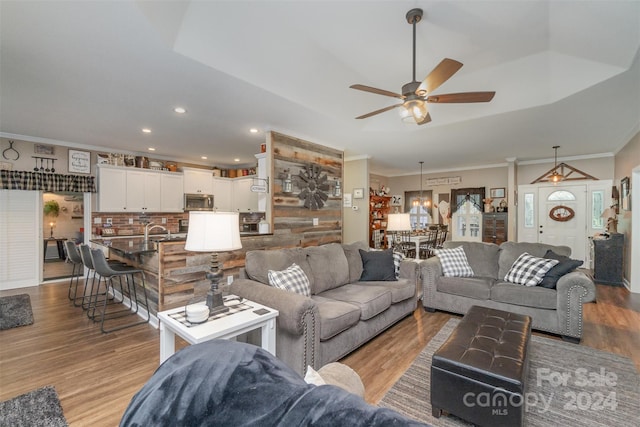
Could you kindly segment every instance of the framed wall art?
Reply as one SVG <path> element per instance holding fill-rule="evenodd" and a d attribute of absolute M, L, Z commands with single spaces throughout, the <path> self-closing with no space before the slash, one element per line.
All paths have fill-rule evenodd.
<path fill-rule="evenodd" d="M 505 196 L 505 188 L 491 188 L 490 191 L 490 197 L 493 199 L 497 199 L 504 198 Z"/>
<path fill-rule="evenodd" d="M 629 177 L 626 177 L 621 180 L 621 189 L 620 193 L 621 199 L 622 204 L 621 205 L 622 209 L 629 211 L 631 210 L 630 189 L 630 182 Z"/>
<path fill-rule="evenodd" d="M 73 173 L 80 173 L 89 174 L 91 171 L 91 164 L 90 159 L 91 157 L 91 153 L 87 151 L 82 151 L 69 149 L 68 168 L 68 172 Z"/>

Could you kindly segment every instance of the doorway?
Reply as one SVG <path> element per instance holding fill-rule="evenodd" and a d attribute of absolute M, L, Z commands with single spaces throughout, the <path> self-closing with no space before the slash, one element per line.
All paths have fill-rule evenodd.
<path fill-rule="evenodd" d="M 590 247 L 589 236 L 605 232 L 606 221 L 602 216 L 603 211 L 611 204 L 611 180 L 600 180 L 596 181 L 586 180 L 579 183 L 565 182 L 554 185 L 545 184 L 529 185 L 522 185 L 518 187 L 518 232 L 517 241 L 524 242 L 536 242 L 554 245 L 562 245 L 571 247 L 571 258 L 585 261 L 585 266 L 590 266 Z"/>
<path fill-rule="evenodd" d="M 66 262 L 66 256 L 64 246 L 65 241 L 73 241 L 81 244 L 84 240 L 84 206 L 83 193 L 51 193 L 47 192 L 42 194 L 43 214 L 42 218 L 43 242 L 42 254 L 43 258 L 43 281 L 69 278 L 72 274 L 72 264 Z"/>

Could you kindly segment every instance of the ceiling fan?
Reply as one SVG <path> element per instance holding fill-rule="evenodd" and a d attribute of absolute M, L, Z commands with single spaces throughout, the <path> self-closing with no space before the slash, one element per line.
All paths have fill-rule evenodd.
<path fill-rule="evenodd" d="M 416 24 L 422 20 L 423 10 L 419 8 L 415 8 L 408 11 L 406 15 L 407 22 L 413 26 L 413 81 L 402 86 L 402 94 L 392 92 L 364 85 L 356 84 L 350 86 L 350 88 L 381 95 L 403 99 L 403 103 L 390 106 L 356 117 L 356 119 L 364 119 L 390 110 L 399 107 L 404 107 L 404 113 L 406 117 L 413 118 L 418 125 L 427 124 L 431 119 L 426 103 L 459 103 L 490 102 L 494 96 L 496 92 L 471 92 L 431 95 L 433 91 L 455 74 L 464 64 L 449 58 L 443 59 L 426 77 L 422 82 L 416 81 Z"/>

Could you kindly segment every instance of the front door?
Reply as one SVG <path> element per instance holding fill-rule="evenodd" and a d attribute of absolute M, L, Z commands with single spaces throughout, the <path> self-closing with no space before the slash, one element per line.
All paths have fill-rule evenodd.
<path fill-rule="evenodd" d="M 587 211 L 586 200 L 586 185 L 573 185 L 560 187 L 551 186 L 547 187 L 540 187 L 538 193 L 539 198 L 538 213 L 539 218 L 538 229 L 538 242 L 557 246 L 562 245 L 571 247 L 571 257 L 580 260 L 585 260 L 586 254 L 586 215 Z"/>

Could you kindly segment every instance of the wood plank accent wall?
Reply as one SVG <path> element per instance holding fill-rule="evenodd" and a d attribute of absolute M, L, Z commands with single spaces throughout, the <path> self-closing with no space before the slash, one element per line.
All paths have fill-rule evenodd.
<path fill-rule="evenodd" d="M 342 196 L 334 197 L 333 192 L 337 182 L 343 185 L 344 156 L 342 151 L 337 150 L 274 132 L 271 133 L 273 194 L 272 213 L 274 228 L 274 240 L 281 240 L 283 244 L 278 246 L 286 247 L 290 245 L 294 236 L 294 246 L 311 246 L 342 241 Z M 305 201 L 299 198 L 299 194 L 310 187 L 300 177 L 311 165 L 321 169 L 319 175 L 329 185 L 325 192 L 328 196 L 322 207 L 318 209 L 305 208 Z M 283 180 L 291 173 L 293 185 L 292 193 L 283 193 Z M 313 226 L 313 218 L 318 218 L 318 226 Z"/>

